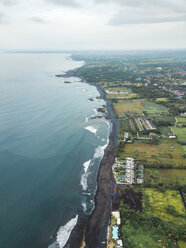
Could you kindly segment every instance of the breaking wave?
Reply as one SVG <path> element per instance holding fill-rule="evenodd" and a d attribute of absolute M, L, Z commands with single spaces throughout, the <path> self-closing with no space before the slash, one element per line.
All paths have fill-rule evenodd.
<path fill-rule="evenodd" d="M 109 139 L 108 137 L 107 142 L 106 144 L 102 146 L 98 146 L 96 149 L 93 157 L 96 158 L 102 158 L 104 154 L 104 150 L 105 150 L 109 143 Z"/>
<path fill-rule="evenodd" d="M 87 180 L 89 175 L 88 169 L 91 162 L 91 160 L 90 160 L 88 161 L 87 161 L 83 164 L 84 168 L 84 173 L 81 178 L 81 185 L 83 190 L 87 190 L 88 186 Z"/>
<path fill-rule="evenodd" d="M 85 127 L 85 129 L 91 132 L 96 135 L 97 131 L 97 129 L 92 126 L 89 126 Z"/>
<path fill-rule="evenodd" d="M 91 160 L 88 161 L 83 164 L 85 173 L 86 173 L 89 167 Z"/>
<path fill-rule="evenodd" d="M 75 226 L 77 222 L 78 218 L 78 215 L 76 215 L 76 217 L 72 219 L 65 225 L 60 228 L 57 234 L 56 240 L 53 244 L 48 247 L 49 248 L 63 248 L 66 244 L 70 236 L 71 232 Z"/>

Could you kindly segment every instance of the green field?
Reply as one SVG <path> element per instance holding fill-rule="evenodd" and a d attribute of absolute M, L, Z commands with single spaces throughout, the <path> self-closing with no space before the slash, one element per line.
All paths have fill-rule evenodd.
<path fill-rule="evenodd" d="M 166 98 L 156 98 L 156 100 L 154 101 L 159 102 L 167 102 L 169 100 Z"/>
<path fill-rule="evenodd" d="M 146 212 L 150 214 L 163 220 L 164 221 L 173 223 L 179 225 L 183 226 L 186 225 L 185 213 L 185 209 L 180 195 L 179 192 L 171 190 L 166 190 L 165 192 L 161 192 L 155 189 L 150 188 L 146 188 L 144 189 L 143 190 L 143 206 Z M 168 206 L 173 209 L 173 214 L 168 210 Z"/>
<path fill-rule="evenodd" d="M 143 108 L 142 104 L 143 100 L 141 99 L 137 99 L 135 100 L 125 100 L 127 101 L 123 100 L 119 101 L 112 106 L 114 106 L 114 110 L 117 115 L 119 115 L 123 114 L 127 112 L 133 113 L 140 114 L 143 112 Z"/>
<path fill-rule="evenodd" d="M 146 168 L 145 171 L 145 182 L 148 183 L 156 184 L 162 182 L 166 184 L 172 183 L 176 183 L 177 182 L 181 185 L 186 185 L 186 170 L 184 169 L 162 169 Z"/>
<path fill-rule="evenodd" d="M 179 248 L 185 248 L 186 246 L 186 242 L 184 241 L 178 241 Z"/>
<path fill-rule="evenodd" d="M 186 143 L 186 127 L 181 128 L 183 127 L 172 127 L 172 129 L 175 133 L 179 142 L 182 143 Z"/>
<path fill-rule="evenodd" d="M 137 200 L 136 196 L 130 188 L 130 196 L 129 198 L 121 199 L 121 206 L 120 210 L 121 216 L 121 222 L 120 233 L 124 244 L 126 248 L 151 248 L 149 247 L 156 248 L 164 247 L 169 248 L 174 248 L 174 239 L 179 239 L 181 243 L 184 235 L 184 230 L 183 228 L 186 223 L 185 216 L 185 211 L 183 203 L 180 194 L 176 191 L 168 190 L 163 193 L 155 189 L 147 188 L 142 189 L 143 198 Z M 143 209 L 138 211 L 133 209 L 134 203 L 138 203 L 135 205 L 137 209 L 142 202 Z M 126 200 L 130 198 L 129 201 Z M 125 199 L 127 202 L 126 204 Z M 121 193 L 122 196 L 122 190 Z"/>
<path fill-rule="evenodd" d="M 126 242 L 124 239 L 125 247 L 136 248 L 138 247 L 143 248 L 156 248 L 169 247 L 171 246 L 166 246 L 168 243 L 167 237 L 165 237 L 162 235 L 153 234 L 155 233 L 149 229 L 150 230 L 147 230 L 143 227 L 138 227 L 137 229 L 128 223 L 126 225 L 122 227 L 122 236 L 126 236 L 128 240 Z M 126 243 L 128 243 L 128 246 L 126 246 Z M 158 243 L 158 240 L 161 240 L 161 242 L 159 241 Z"/>
<path fill-rule="evenodd" d="M 111 88 L 107 87 L 109 88 L 104 88 L 106 95 L 107 98 L 110 99 L 120 99 L 118 100 L 129 99 L 136 98 L 137 96 L 137 94 L 132 92 L 132 90 L 128 88 L 124 87 L 109 87 Z"/>
<path fill-rule="evenodd" d="M 106 95 L 106 98 L 111 99 L 125 100 L 130 99 L 137 98 L 137 94 L 133 93 L 127 94 L 112 94 L 110 93 Z"/>
<path fill-rule="evenodd" d="M 127 93 L 128 94 L 133 93 L 131 89 L 126 87 L 108 87 L 103 89 L 107 92 L 106 93 L 110 92 L 113 93 L 111 92 L 122 93 Z"/>
<path fill-rule="evenodd" d="M 186 124 L 186 117 L 177 117 L 178 123 L 181 123 Z"/>
<path fill-rule="evenodd" d="M 141 161 L 147 166 L 156 168 L 160 167 L 164 168 L 168 167 L 177 168 L 185 168 L 186 166 L 184 155 L 185 150 L 183 148 L 180 144 L 175 141 L 171 141 L 167 140 L 169 141 L 163 141 L 158 145 L 153 145 L 140 142 L 136 142 L 132 144 L 125 144 L 123 151 L 123 152 L 119 153 L 121 158 L 131 157 L 135 158 L 136 161 Z"/>
<path fill-rule="evenodd" d="M 125 113 L 128 112 L 131 114 L 141 115 L 143 112 L 144 110 L 148 115 L 152 116 L 157 115 L 166 115 L 168 112 L 167 108 L 165 106 L 158 104 L 154 102 L 147 101 L 143 99 L 136 99 L 134 100 L 128 100 L 118 101 L 118 102 L 114 104 L 114 109 L 117 115 L 120 115 Z"/>
<path fill-rule="evenodd" d="M 159 104 L 157 104 L 153 102 L 148 101 L 144 101 L 142 104 L 142 105 L 144 109 L 144 111 L 145 111 L 150 115 L 159 115 L 164 113 L 166 114 L 168 113 L 168 109 L 164 106 Z"/>
<path fill-rule="evenodd" d="M 159 129 L 161 133 L 162 136 L 166 138 L 168 138 L 168 134 L 171 132 L 170 128 L 165 126 L 161 126 L 160 128 L 159 126 Z"/>
<path fill-rule="evenodd" d="M 186 155 L 186 146 L 182 146 L 183 153 Z"/>
<path fill-rule="evenodd" d="M 156 116 L 154 117 L 154 121 L 156 122 L 158 126 L 163 126 L 161 125 L 166 126 L 174 126 L 175 124 L 175 118 L 176 117 L 167 115 L 165 116 Z"/>

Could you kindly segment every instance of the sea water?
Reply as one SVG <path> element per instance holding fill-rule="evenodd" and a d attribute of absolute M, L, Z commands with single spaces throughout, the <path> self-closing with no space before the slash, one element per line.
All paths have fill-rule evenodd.
<path fill-rule="evenodd" d="M 104 150 L 108 143 L 108 137 L 111 128 L 109 122 L 105 120 L 104 115 L 96 111 L 106 103 L 102 100 L 95 98 L 100 95 L 95 87 L 79 80 L 81 79 L 72 77 L 68 78 L 55 77 L 56 74 L 64 74 L 69 70 L 83 66 L 84 61 L 74 61 L 69 54 L 59 53 L 0 53 L 0 60 L 0 247 L 7 248 L 20 248 L 65 247 L 71 232 L 77 222 L 79 216 L 90 214 L 94 206 L 94 197 L 96 189 L 96 179 L 100 161 L 103 155 Z M 97 116 L 102 118 L 95 118 Z"/>

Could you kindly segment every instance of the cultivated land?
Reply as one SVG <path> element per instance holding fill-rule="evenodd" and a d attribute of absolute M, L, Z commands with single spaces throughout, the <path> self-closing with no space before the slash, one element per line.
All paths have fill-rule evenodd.
<path fill-rule="evenodd" d="M 96 85 L 102 89 L 107 99 L 111 102 L 117 118 L 120 122 L 120 129 L 118 133 L 118 144 L 115 150 L 116 161 L 113 170 L 118 183 L 118 190 L 112 196 L 119 194 L 120 204 L 115 204 L 114 197 L 112 202 L 114 210 L 119 211 L 121 218 L 121 224 L 117 224 L 112 218 L 110 222 L 108 240 L 109 247 L 115 247 L 118 240 L 113 240 L 112 234 L 112 229 L 114 225 L 118 225 L 119 229 L 119 235 L 118 239 L 122 240 L 125 248 L 140 248 L 159 247 L 169 248 L 185 247 L 186 238 L 184 228 L 186 227 L 184 198 L 186 195 L 186 120 L 186 52 L 174 52 L 150 53 L 144 54 L 115 54 L 109 55 L 101 54 L 86 56 L 76 56 L 77 59 L 85 60 L 87 65 L 75 71 L 75 75 L 79 76 Z"/>
<path fill-rule="evenodd" d="M 114 104 L 114 109 L 117 115 L 122 116 L 127 112 L 129 112 L 131 116 L 132 115 L 142 115 L 144 111 L 146 111 L 148 115 L 152 115 L 153 116 L 158 114 L 159 116 L 164 115 L 165 115 L 169 112 L 168 111 L 166 107 L 161 105 L 154 102 L 147 101 L 143 99 L 132 99 L 134 100 L 124 101 L 118 101 L 115 103 Z"/>
<path fill-rule="evenodd" d="M 179 142 L 181 143 L 185 143 L 186 145 L 186 127 L 172 127 L 172 129 L 175 133 Z"/>
<path fill-rule="evenodd" d="M 136 161 L 143 162 L 146 166 L 147 167 L 152 167 L 157 168 L 159 167 L 164 168 L 168 167 L 169 168 L 186 168 L 186 162 L 184 157 L 185 153 L 180 144 L 176 142 L 172 142 L 168 141 L 161 141 L 159 144 L 155 145 L 150 144 L 146 144 L 142 142 L 135 142 L 131 144 L 126 144 L 123 149 L 124 149 L 123 153 L 121 154 L 121 158 L 132 157 L 134 157 Z"/>
<path fill-rule="evenodd" d="M 169 184 L 177 181 L 180 185 L 185 185 L 186 183 L 186 170 L 180 169 L 160 169 L 150 168 L 146 168 L 145 173 L 145 182 L 147 183 L 156 184 L 160 183 Z"/>
<path fill-rule="evenodd" d="M 184 227 L 186 224 L 185 213 L 185 209 L 180 195 L 179 192 L 171 190 L 166 190 L 165 192 L 161 192 L 156 189 L 149 188 L 145 188 L 144 190 L 143 188 L 143 209 L 144 207 L 146 213 L 159 218 L 164 221 L 173 223 Z"/>

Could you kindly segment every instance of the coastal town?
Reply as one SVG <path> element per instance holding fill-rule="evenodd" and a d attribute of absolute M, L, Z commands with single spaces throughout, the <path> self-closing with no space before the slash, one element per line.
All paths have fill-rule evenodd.
<path fill-rule="evenodd" d="M 145 248 L 149 247 L 156 248 L 184 248 L 186 244 L 184 228 L 186 224 L 185 206 L 186 188 L 186 107 L 186 56 L 172 53 L 166 53 L 162 55 L 131 55 L 103 56 L 93 55 L 88 57 L 82 56 L 75 56 L 86 61 L 86 65 L 75 72 L 76 75 L 85 79 L 86 81 L 91 82 L 101 89 L 107 102 L 110 101 L 117 120 L 120 126 L 118 133 L 118 139 L 115 151 L 115 161 L 112 168 L 114 178 L 111 191 L 112 208 L 110 212 L 110 221 L 107 229 L 106 246 L 102 247 L 115 248 L 136 248 L 140 247 Z"/>

